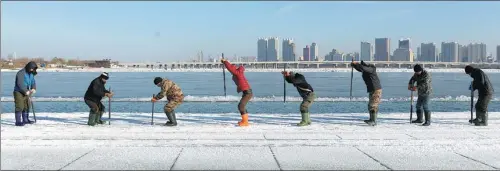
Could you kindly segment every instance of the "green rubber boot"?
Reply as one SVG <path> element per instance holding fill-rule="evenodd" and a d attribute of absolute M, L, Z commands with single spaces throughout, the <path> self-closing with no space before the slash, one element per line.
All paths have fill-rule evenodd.
<path fill-rule="evenodd" d="M 95 126 L 96 124 L 96 122 L 97 114 L 90 112 L 89 114 L 88 123 L 86 123 L 90 126 Z"/>
<path fill-rule="evenodd" d="M 300 126 L 305 126 L 310 125 L 310 122 L 309 113 L 301 113 L 301 116 L 302 118 L 301 122 L 296 125 Z"/>
<path fill-rule="evenodd" d="M 103 115 L 104 112 L 100 111 L 102 112 L 99 112 L 98 116 L 96 118 L 96 123 L 99 124 L 106 124 L 106 121 L 104 121 L 101 119 Z"/>

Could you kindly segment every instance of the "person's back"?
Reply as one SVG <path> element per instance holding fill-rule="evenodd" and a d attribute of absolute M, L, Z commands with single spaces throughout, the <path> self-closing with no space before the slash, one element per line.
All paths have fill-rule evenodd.
<path fill-rule="evenodd" d="M 101 80 L 101 77 L 96 77 L 98 78 L 93 79 L 88 87 L 86 92 L 84 96 L 84 99 L 89 100 L 91 100 L 95 102 L 100 102 L 104 96 L 105 90 L 104 84 Z"/>
<path fill-rule="evenodd" d="M 481 95 L 485 96 L 488 95 L 492 95 L 494 92 L 494 90 L 489 78 L 482 70 L 478 68 L 474 68 L 471 74 L 471 77 L 474 78 L 474 82 L 473 87 L 478 90 L 478 94 Z"/>

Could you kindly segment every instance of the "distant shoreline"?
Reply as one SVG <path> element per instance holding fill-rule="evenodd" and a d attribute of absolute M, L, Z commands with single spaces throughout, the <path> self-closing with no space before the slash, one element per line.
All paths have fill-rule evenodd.
<path fill-rule="evenodd" d="M 214 69 L 166 69 L 168 70 L 162 69 L 134 68 L 96 68 L 74 69 L 67 69 L 52 68 L 48 69 L 39 69 L 38 72 L 222 72 L 222 69 L 218 68 Z M 290 68 L 289 71 L 304 72 L 351 72 L 351 68 L 306 68 L 298 69 Z M 461 73 L 465 71 L 460 68 L 441 68 L 431 69 L 427 68 L 426 70 L 430 72 L 438 72 L 457 73 Z M 377 72 L 413 72 L 413 69 L 391 68 L 377 68 Z M 280 72 L 284 69 L 258 69 L 246 68 L 244 72 Z M 484 72 L 491 73 L 500 73 L 500 69 L 483 69 Z M 1 72 L 17 72 L 20 68 L 18 69 L 1 69 Z"/>

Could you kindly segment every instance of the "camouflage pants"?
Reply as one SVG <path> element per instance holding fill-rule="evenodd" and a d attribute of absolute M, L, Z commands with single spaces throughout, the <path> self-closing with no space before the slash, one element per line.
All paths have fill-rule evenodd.
<path fill-rule="evenodd" d="M 179 105 L 183 103 L 184 95 L 182 95 L 178 97 L 168 98 L 168 102 L 164 107 L 164 112 L 166 113 L 170 113 L 174 111 Z"/>
<path fill-rule="evenodd" d="M 15 108 L 15 112 L 28 112 L 30 107 L 29 101 L 29 97 L 26 95 L 21 94 L 21 93 L 16 91 L 16 92 L 13 93 L 14 99 Z"/>
<path fill-rule="evenodd" d="M 369 98 L 368 109 L 369 111 L 373 111 L 378 112 L 378 107 L 381 101 L 382 91 L 382 89 L 380 89 L 369 93 Z"/>
<path fill-rule="evenodd" d="M 303 100 L 300 106 L 300 112 L 303 113 L 309 113 L 309 110 L 308 110 L 311 105 L 314 101 L 316 97 L 314 92 L 311 92 L 307 97 L 303 98 Z"/>

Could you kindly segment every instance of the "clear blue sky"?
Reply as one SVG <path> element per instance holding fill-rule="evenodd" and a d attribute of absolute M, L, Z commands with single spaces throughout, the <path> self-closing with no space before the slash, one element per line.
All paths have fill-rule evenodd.
<path fill-rule="evenodd" d="M 397 39 L 411 37 L 414 51 L 421 42 L 435 42 L 439 49 L 441 41 L 456 41 L 462 44 L 473 42 L 483 42 L 487 44 L 487 52 L 495 54 L 495 46 L 500 44 L 500 2 L 292 2 L 125 2 L 67 2 L 1 2 L 1 54 L 3 58 L 14 51 L 20 56 L 51 58 L 55 56 L 70 58 L 100 59 L 104 57 L 122 61 L 161 61 L 168 62 L 193 58 L 199 50 L 203 51 L 206 59 L 210 53 L 213 57 L 223 51 L 227 56 L 256 56 L 257 38 L 275 36 L 282 38 L 295 38 L 298 54 L 302 54 L 302 47 L 315 41 L 318 45 L 322 56 L 335 48 L 343 52 L 352 52 L 359 51 L 361 41 L 373 42 L 376 37 L 391 37 L 391 51 L 397 47 Z"/>

